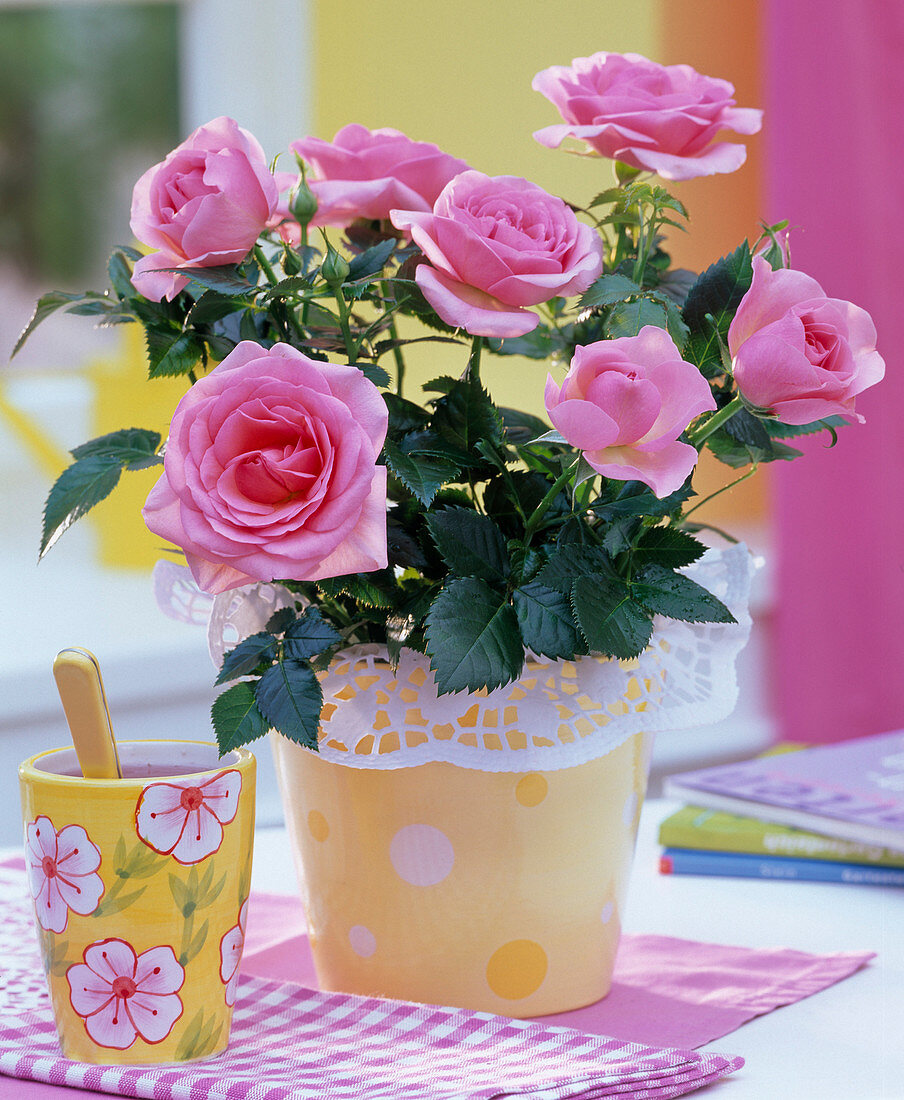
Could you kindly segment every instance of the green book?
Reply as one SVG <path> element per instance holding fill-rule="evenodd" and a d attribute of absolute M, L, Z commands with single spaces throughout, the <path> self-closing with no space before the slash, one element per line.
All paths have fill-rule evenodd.
<path fill-rule="evenodd" d="M 762 821 L 754 818 L 687 805 L 661 822 L 658 840 L 665 847 L 746 853 L 897 867 L 904 867 L 904 853 L 893 851 L 884 847 L 828 837 L 791 827 Z"/>

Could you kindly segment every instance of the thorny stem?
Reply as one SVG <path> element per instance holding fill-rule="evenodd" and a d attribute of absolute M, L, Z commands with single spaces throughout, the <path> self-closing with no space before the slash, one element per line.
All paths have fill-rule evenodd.
<path fill-rule="evenodd" d="M 355 365 L 357 360 L 357 350 L 351 332 L 349 322 L 349 310 L 340 289 L 337 285 L 334 289 L 334 296 L 337 303 L 341 330 L 350 365 Z"/>
<path fill-rule="evenodd" d="M 394 316 L 389 315 L 388 332 L 394 344 L 393 349 L 393 355 L 396 365 L 396 393 L 400 398 L 403 394 L 403 390 L 406 366 L 401 349 L 396 342 L 398 341 L 398 333 Z M 383 283 L 383 296 L 388 298 L 387 284 Z"/>
<path fill-rule="evenodd" d="M 471 350 L 466 370 L 466 377 L 479 380 L 479 374 L 480 360 L 483 343 L 483 337 L 479 336 L 474 336 L 472 341 Z"/>
<path fill-rule="evenodd" d="M 525 527 L 524 546 L 528 545 L 533 534 L 537 529 L 542 518 L 562 488 L 573 475 L 573 467 L 569 467 L 561 473 L 547 493 L 534 510 Z"/>
<path fill-rule="evenodd" d="M 278 280 L 272 266 L 265 256 L 261 245 L 255 245 L 253 251 L 254 256 L 271 286 L 276 285 Z"/>
<path fill-rule="evenodd" d="M 743 407 L 741 398 L 738 394 L 725 406 L 711 417 L 695 431 L 689 434 L 689 442 L 699 450 L 699 445 Z"/>
<path fill-rule="evenodd" d="M 758 464 L 754 463 L 749 470 L 731 482 L 711 493 L 697 503 L 681 516 L 683 521 L 685 519 L 704 505 L 719 495 L 731 489 L 737 485 L 753 476 L 756 472 L 758 468 Z"/>

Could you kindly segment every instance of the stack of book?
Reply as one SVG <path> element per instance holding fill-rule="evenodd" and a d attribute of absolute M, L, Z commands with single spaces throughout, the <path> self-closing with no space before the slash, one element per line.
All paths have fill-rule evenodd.
<path fill-rule="evenodd" d="M 675 775 L 666 780 L 665 794 L 691 802 L 660 825 L 659 840 L 663 847 L 660 868 L 663 873 L 714 875 L 904 886 L 904 729 L 892 732 L 800 751 L 772 754 L 739 764 L 723 765 Z"/>

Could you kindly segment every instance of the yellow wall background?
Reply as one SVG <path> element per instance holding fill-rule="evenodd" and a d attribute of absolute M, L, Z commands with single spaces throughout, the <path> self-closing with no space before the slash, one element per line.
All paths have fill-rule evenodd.
<path fill-rule="evenodd" d="M 537 70 L 601 50 L 640 53 L 666 63 L 688 62 L 703 73 L 728 79 L 737 86 L 740 106 L 761 104 L 757 0 L 572 0 L 562 15 L 547 0 L 455 0 L 383 0 L 377 5 L 353 0 L 311 0 L 313 133 L 329 139 L 347 122 L 398 128 L 416 140 L 432 141 L 486 173 L 521 175 L 572 201 L 583 203 L 613 182 L 610 163 L 546 149 L 533 140 L 532 131 L 559 120 L 555 108 L 529 85 Z M 672 186 L 691 211 L 691 234 L 669 243 L 678 264 L 699 270 L 757 232 L 760 187 L 758 138 L 748 139 L 749 162 L 740 172 Z M 133 424 L 166 430 L 168 415 L 181 393 L 180 383 L 146 381 L 137 326 L 128 335 L 125 362 L 100 366 L 97 433 Z M 159 543 L 142 526 L 138 511 L 154 478 L 153 473 L 126 474 L 113 499 L 98 508 L 103 558 L 108 564 L 149 566 L 160 556 Z M 481 374 L 498 402 L 541 410 L 547 365 L 530 360 L 490 358 Z M 701 515 L 715 523 L 762 524 L 769 511 L 762 470 L 756 479 L 717 498 Z M 412 386 L 438 374 L 461 372 L 467 348 L 426 344 L 407 352 Z M 705 494 L 734 478 L 733 470 L 708 462 L 701 465 L 697 489 Z"/>

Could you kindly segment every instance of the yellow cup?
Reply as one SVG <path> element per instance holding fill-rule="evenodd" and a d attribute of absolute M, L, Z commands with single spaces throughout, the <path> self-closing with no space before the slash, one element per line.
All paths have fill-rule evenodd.
<path fill-rule="evenodd" d="M 72 748 L 44 751 L 21 764 L 19 773 L 25 828 L 25 856 L 41 950 L 63 1055 L 77 1061 L 110 1064 L 179 1063 L 216 1055 L 226 1049 L 243 944 L 252 861 L 256 764 L 252 753 L 239 749 L 221 758 L 214 743 L 157 740 L 119 744 L 124 779 L 84 779 Z"/>

